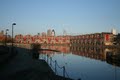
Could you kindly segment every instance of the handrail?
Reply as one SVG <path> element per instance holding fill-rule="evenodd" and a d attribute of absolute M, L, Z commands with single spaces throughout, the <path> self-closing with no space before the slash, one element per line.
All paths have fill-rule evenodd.
<path fill-rule="evenodd" d="M 61 67 L 57 64 L 59 63 L 56 63 L 58 67 L 58 68 L 62 69 L 64 67 Z"/>
<path fill-rule="evenodd" d="M 52 64 L 53 62 L 55 67 L 54 66 L 54 70 L 56 75 L 57 75 L 57 66 L 59 69 L 63 69 L 63 77 L 66 77 L 66 75 L 69 79 L 69 76 L 66 70 L 65 66 L 61 66 L 63 67 L 59 66 L 59 65 L 56 60 L 54 61 L 51 56 L 50 58 L 47 54 L 43 59 L 52 67 L 53 67 Z"/>

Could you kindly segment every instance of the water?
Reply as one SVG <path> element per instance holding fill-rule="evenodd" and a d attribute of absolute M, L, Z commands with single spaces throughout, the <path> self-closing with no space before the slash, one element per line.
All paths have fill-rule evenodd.
<path fill-rule="evenodd" d="M 67 76 L 66 74 L 66 77 L 70 76 L 69 77 L 76 80 L 77 79 L 81 78 L 83 80 L 120 80 L 120 68 L 119 64 L 115 63 L 113 63 L 109 61 L 109 64 L 107 61 L 106 54 L 107 52 L 111 52 L 111 50 L 107 49 L 104 50 L 100 49 L 101 50 L 95 49 L 94 51 L 86 49 L 82 50 L 80 48 L 78 49 L 74 48 L 73 50 L 72 48 L 63 46 L 64 47 L 59 46 L 56 46 L 52 47 L 44 47 L 47 48 L 52 49 L 57 50 L 55 49 L 62 51 L 60 52 L 44 51 L 40 52 L 40 59 L 41 57 L 45 59 L 46 59 L 47 62 L 47 58 L 46 55 L 48 55 L 49 56 L 48 61 L 49 65 L 50 63 L 50 58 L 51 56 L 53 61 L 55 61 L 55 59 L 60 67 L 65 66 L 66 72 L 69 75 Z M 63 76 L 63 69 L 60 69 L 57 65 L 57 74 Z M 52 66 L 51 66 L 54 71 L 55 71 L 55 63 L 52 63 Z M 113 51 L 116 52 L 116 50 Z"/>

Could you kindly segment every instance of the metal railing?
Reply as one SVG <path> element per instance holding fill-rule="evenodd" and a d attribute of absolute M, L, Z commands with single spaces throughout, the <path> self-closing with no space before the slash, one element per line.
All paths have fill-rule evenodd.
<path fill-rule="evenodd" d="M 44 59 L 50 66 L 52 68 L 56 75 L 58 75 L 57 69 L 60 68 L 58 69 L 62 69 L 62 71 L 63 73 L 62 72 L 63 76 L 64 77 L 70 78 L 66 70 L 65 66 L 59 66 L 58 62 L 56 61 L 58 60 L 53 60 L 51 56 L 50 58 L 47 54 L 43 55 L 40 55 L 40 58 Z M 53 66 L 53 64 L 54 64 L 54 65 Z"/>

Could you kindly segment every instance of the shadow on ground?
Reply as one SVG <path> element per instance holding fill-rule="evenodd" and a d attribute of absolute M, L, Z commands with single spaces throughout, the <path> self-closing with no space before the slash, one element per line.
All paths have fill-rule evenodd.
<path fill-rule="evenodd" d="M 55 74 L 46 62 L 43 60 L 38 59 L 38 54 L 36 49 L 35 48 L 31 50 L 22 48 L 15 47 L 13 48 L 10 46 L 0 46 L 0 80 L 72 80 L 67 78 L 66 78 L 56 75 Z"/>

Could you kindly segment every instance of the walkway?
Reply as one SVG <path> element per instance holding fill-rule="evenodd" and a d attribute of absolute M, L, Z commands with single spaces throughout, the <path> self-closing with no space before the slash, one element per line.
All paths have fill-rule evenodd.
<path fill-rule="evenodd" d="M 69 79 L 68 79 L 58 76 L 57 77 L 47 63 L 43 60 L 32 59 L 32 54 L 29 50 L 21 48 L 16 48 L 17 52 L 15 56 L 11 59 L 9 61 L 1 70 L 0 68 L 0 80 L 7 80 L 5 79 L 10 80 L 71 80 Z"/>

